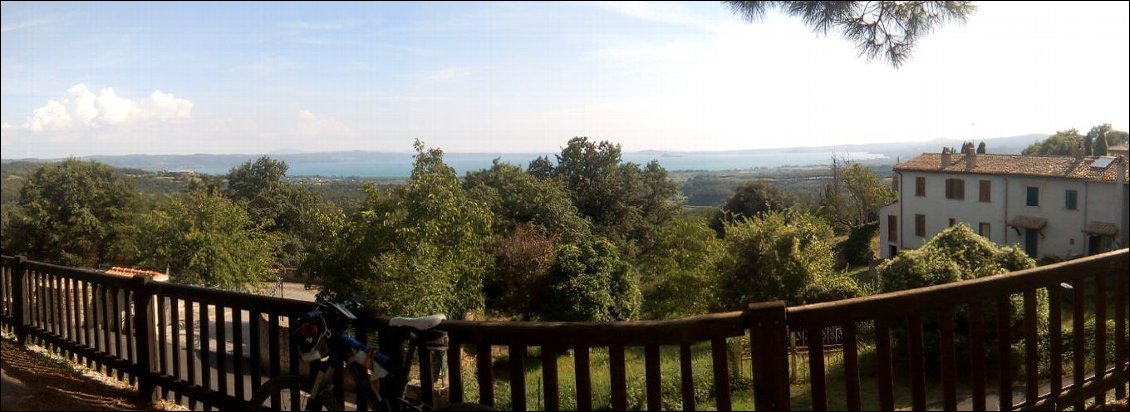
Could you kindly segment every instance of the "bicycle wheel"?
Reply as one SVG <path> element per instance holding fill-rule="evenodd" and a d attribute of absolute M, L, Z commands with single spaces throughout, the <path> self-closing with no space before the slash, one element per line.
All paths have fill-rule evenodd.
<path fill-rule="evenodd" d="M 343 410 L 341 402 L 332 397 L 331 391 L 324 388 L 319 395 L 311 394 L 311 383 L 306 379 L 300 376 L 287 375 L 275 377 L 262 385 L 254 394 L 248 403 L 247 409 L 256 410 L 309 411 L 338 411 Z"/>

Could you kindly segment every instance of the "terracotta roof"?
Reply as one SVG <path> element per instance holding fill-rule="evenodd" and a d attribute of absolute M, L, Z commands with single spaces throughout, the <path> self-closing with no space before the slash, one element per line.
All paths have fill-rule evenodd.
<path fill-rule="evenodd" d="M 966 154 L 952 154 L 949 163 L 945 168 L 941 168 L 942 153 L 925 153 L 919 156 L 895 166 L 895 171 L 908 171 L 1005 175 L 1060 177 L 1062 178 L 1111 182 L 1115 181 L 1118 160 L 1101 169 L 1090 167 L 1099 157 L 1087 156 L 1080 160 L 1067 156 L 1031 156 L 982 154 L 976 155 L 974 168 L 966 170 Z M 1130 182 L 1124 174 L 1122 178 L 1123 182 Z"/>
<path fill-rule="evenodd" d="M 120 267 L 112 267 L 104 271 L 107 274 L 127 277 L 131 277 L 135 275 L 143 275 L 148 276 L 151 280 L 160 281 L 168 281 L 168 275 L 160 272 L 130 268 Z"/>
<path fill-rule="evenodd" d="M 1013 227 L 1038 230 L 1043 229 L 1047 224 L 1047 219 L 1043 218 L 1027 216 L 1016 216 L 1008 221 L 1006 225 Z"/>
<path fill-rule="evenodd" d="M 1117 235 L 1119 229 L 1117 225 L 1111 223 L 1094 221 L 1089 221 L 1086 225 L 1082 232 L 1098 235 L 1113 236 Z"/>

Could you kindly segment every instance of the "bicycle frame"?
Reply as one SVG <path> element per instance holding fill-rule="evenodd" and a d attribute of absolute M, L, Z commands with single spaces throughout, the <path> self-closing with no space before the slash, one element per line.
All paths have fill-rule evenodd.
<path fill-rule="evenodd" d="M 382 397 L 374 386 L 368 369 L 351 358 L 345 358 L 343 354 L 358 351 L 365 353 L 370 353 L 371 347 L 343 333 L 340 333 L 330 341 L 331 349 L 327 360 L 311 362 L 311 368 L 317 366 L 318 370 L 311 391 L 312 395 L 317 396 L 323 391 L 329 389 L 331 380 L 342 366 L 346 368 L 354 379 L 356 391 L 363 392 L 362 400 L 375 410 L 382 411 L 399 410 L 402 403 L 410 405 L 417 409 L 422 409 L 420 405 L 413 405 L 404 397 L 408 383 L 408 375 L 414 358 L 416 354 L 416 344 L 409 345 L 409 349 L 403 365 L 381 364 L 389 373 L 384 379 L 388 382 L 394 383 L 397 389 L 396 400 L 401 402 L 394 403 Z M 343 406 L 345 399 L 339 399 Z"/>

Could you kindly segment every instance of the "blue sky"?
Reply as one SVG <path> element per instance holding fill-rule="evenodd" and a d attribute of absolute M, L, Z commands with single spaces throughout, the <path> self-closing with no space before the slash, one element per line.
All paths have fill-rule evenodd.
<path fill-rule="evenodd" d="M 981 3 L 966 25 L 948 24 L 920 42 L 911 60 L 899 69 L 858 57 L 852 44 L 835 35 L 817 36 L 798 20 L 772 13 L 762 21 L 747 24 L 719 3 L 41 3 L 3 2 L 0 86 L 3 158 L 104 154 L 261 153 L 343 150 L 409 151 L 415 137 L 452 152 L 554 151 L 573 135 L 618 142 L 627 150 L 718 150 L 1008 136 L 1109 123 L 1125 131 L 1130 114 L 1130 28 L 1128 3 Z"/>

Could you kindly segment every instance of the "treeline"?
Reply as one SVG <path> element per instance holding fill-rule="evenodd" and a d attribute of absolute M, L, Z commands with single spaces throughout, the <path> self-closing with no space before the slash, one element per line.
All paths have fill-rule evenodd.
<path fill-rule="evenodd" d="M 1059 156 L 1069 156 L 1074 155 L 1076 150 L 1087 156 L 1107 156 L 1109 147 L 1126 144 L 1130 135 L 1126 131 L 1114 130 L 1110 124 L 1103 124 L 1092 127 L 1085 135 L 1080 134 L 1078 130 L 1073 128 L 1059 131 L 1044 140 L 1034 143 L 1022 151 L 1022 155 Z"/>
<path fill-rule="evenodd" d="M 766 182 L 747 182 L 730 191 L 718 209 L 705 218 L 685 213 L 685 199 L 667 172 L 655 161 L 642 165 L 622 161 L 620 145 L 580 137 L 569 140 L 559 154 L 520 165 L 503 163 L 459 177 L 444 161 L 443 151 L 417 143 L 413 173 L 402 185 L 367 185 L 343 208 L 306 186 L 286 179 L 287 164 L 265 157 L 236 166 L 225 176 L 192 175 L 165 194 L 141 194 L 129 174 L 98 163 L 70 160 L 29 170 L 14 203 L 3 205 L 3 252 L 73 266 L 125 265 L 170 272 L 174 281 L 230 289 L 252 289 L 289 268 L 321 286 L 328 296 L 361 298 L 378 313 L 409 315 L 442 313 L 457 317 L 470 310 L 485 310 L 493 316 L 537 320 L 614 320 L 673 317 L 740 308 L 751 302 L 778 299 L 797 304 L 857 296 L 878 290 L 878 283 L 861 284 L 846 268 L 870 262 L 878 208 L 893 200 L 893 191 L 865 166 L 835 162 L 828 180 L 805 200 Z"/>

